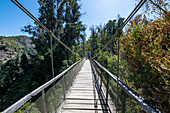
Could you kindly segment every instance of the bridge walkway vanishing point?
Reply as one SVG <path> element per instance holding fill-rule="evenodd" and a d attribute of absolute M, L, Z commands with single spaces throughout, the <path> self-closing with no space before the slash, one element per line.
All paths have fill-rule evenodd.
<path fill-rule="evenodd" d="M 109 107 L 106 105 L 104 101 L 105 101 L 103 97 L 98 95 L 101 95 L 98 93 L 101 93 L 97 91 L 95 87 L 95 82 L 94 75 L 92 71 L 92 66 L 91 68 L 90 61 L 88 60 L 86 60 L 84 64 L 78 74 L 67 96 L 66 95 L 66 100 L 62 106 L 60 112 L 63 113 L 100 113 L 104 112 L 106 113 L 110 113 L 109 111 Z M 96 105 L 95 103 L 97 103 L 97 107 Z"/>
<path fill-rule="evenodd" d="M 125 105 L 128 107 L 127 110 L 132 109 L 136 112 L 139 112 L 139 110 L 133 108 L 136 103 L 140 108 L 144 110 L 148 113 L 160 113 L 160 111 L 149 104 L 126 84 L 120 79 L 119 79 L 100 64 L 96 61 L 92 59 L 90 60 L 83 58 L 77 62 L 72 65 L 54 78 L 47 82 L 30 93 L 26 95 L 1 113 L 12 113 L 18 110 L 22 107 L 24 107 L 24 112 L 48 113 L 52 113 L 56 112 L 63 113 L 115 113 L 116 111 L 124 113 L 127 111 Z M 121 89 L 122 90 L 116 93 L 114 92 L 115 88 L 113 82 L 120 86 Z M 31 102 L 29 106 L 25 106 L 26 102 Z M 131 104 L 128 99 L 135 101 Z M 116 105 L 116 99 L 118 100 Z M 127 102 L 125 101 L 127 97 Z M 117 110 L 116 106 L 117 104 Z"/>
<path fill-rule="evenodd" d="M 33 112 L 37 111 L 41 111 L 43 113 L 48 113 L 58 112 L 58 108 L 60 108 L 59 112 L 64 113 L 70 113 L 74 112 L 81 113 L 86 113 L 115 112 L 116 110 L 115 104 L 117 107 L 117 111 L 120 112 L 125 113 L 125 105 L 132 103 L 126 102 L 126 98 L 130 98 L 132 100 L 144 110 L 149 113 L 159 113 L 160 111 L 149 104 L 132 89 L 119 78 L 119 37 L 118 40 L 118 63 L 117 76 L 116 76 L 110 72 L 103 66 L 94 59 L 112 42 L 113 38 L 111 38 L 106 45 L 102 46 L 102 48 L 99 52 L 95 57 L 91 58 L 91 63 L 88 59 L 84 63 L 84 59 L 80 60 L 52 79 L 36 89 L 6 109 L 3 113 L 9 113 L 14 112 L 26 103 L 32 99 L 33 103 L 25 110 L 28 112 L 33 111 Z M 11 1 L 16 5 L 31 18 L 39 25 L 48 33 L 52 41 L 52 38 L 56 39 L 59 43 L 69 51 L 75 55 L 80 57 L 80 55 L 74 52 L 57 37 L 44 25 L 27 10 L 21 3 L 16 0 Z M 115 32 L 112 37 L 116 37 L 120 32 L 127 24 L 144 4 L 148 0 L 141 0 L 119 28 Z M 51 45 L 51 56 L 53 56 L 52 47 L 52 42 Z M 51 57 L 51 63 L 53 67 L 53 57 Z M 52 67 L 53 75 L 55 70 Z M 134 106 L 130 106 L 130 108 L 134 109 Z M 114 101 L 115 105 L 111 102 Z M 81 67 L 83 63 L 84 64 L 82 68 Z M 60 107 L 61 103 L 63 105 Z M 110 95 L 112 98 L 111 100 Z"/>

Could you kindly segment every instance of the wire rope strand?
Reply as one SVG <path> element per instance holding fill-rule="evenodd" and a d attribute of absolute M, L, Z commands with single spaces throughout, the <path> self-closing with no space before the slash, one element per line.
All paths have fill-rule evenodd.
<path fill-rule="evenodd" d="M 50 42 L 51 54 L 51 61 L 52 73 L 53 79 L 54 77 L 54 66 L 53 53 L 53 47 L 52 40 L 52 36 L 50 36 Z"/>
<path fill-rule="evenodd" d="M 115 33 L 112 37 L 102 49 L 103 50 L 100 50 L 98 54 L 94 57 L 92 58 L 96 58 L 108 45 L 112 42 L 113 38 L 117 36 L 119 31 L 121 31 L 133 17 L 139 10 L 147 0 L 141 0 L 131 13 L 124 22 L 123 25 L 118 28 L 117 29 Z"/>
<path fill-rule="evenodd" d="M 118 108 L 118 98 L 119 88 L 118 84 L 119 74 L 119 46 L 120 48 L 119 43 L 120 36 L 118 36 L 117 43 L 117 52 L 118 56 L 117 63 L 117 92 L 116 105 L 117 108 L 116 109 Z M 118 110 L 115 111 L 118 113 Z"/>
<path fill-rule="evenodd" d="M 53 37 L 54 38 L 67 49 L 72 53 L 74 54 L 78 54 L 76 55 L 81 57 L 79 54 L 75 53 L 67 46 L 54 35 L 48 28 L 44 25 L 33 15 L 19 2 L 16 0 L 10 0 L 16 5 L 24 12 L 32 19 L 44 29 L 49 33 L 49 35 Z"/>

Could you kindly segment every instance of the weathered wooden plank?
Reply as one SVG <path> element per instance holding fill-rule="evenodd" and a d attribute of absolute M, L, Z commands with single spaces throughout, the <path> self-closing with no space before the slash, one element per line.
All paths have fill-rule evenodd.
<path fill-rule="evenodd" d="M 65 102 L 65 104 L 81 104 L 83 107 L 84 104 L 89 105 L 87 104 L 95 106 L 93 105 L 95 104 L 99 105 L 97 106 L 106 105 L 106 103 L 101 102 L 104 100 L 100 101 L 102 100 L 87 100 L 89 99 L 85 100 L 76 100 L 70 99 L 72 100 L 67 99 Z M 117 108 L 112 108 L 115 109 Z"/>
<path fill-rule="evenodd" d="M 65 103 L 68 104 L 90 104 L 94 105 L 94 100 L 66 100 Z M 99 105 L 101 104 L 99 99 L 97 102 L 98 106 Z"/>
<path fill-rule="evenodd" d="M 103 113 L 103 111 L 101 110 L 62 110 L 61 113 Z"/>
<path fill-rule="evenodd" d="M 76 96 L 72 95 L 74 96 L 70 95 L 72 96 L 68 95 L 70 96 L 66 97 L 66 99 L 94 99 L 94 96 L 88 96 L 86 95 L 82 96 L 74 95 Z"/>
<path fill-rule="evenodd" d="M 86 88 L 93 89 L 93 88 L 92 84 L 91 86 L 80 85 L 76 85 L 78 86 L 72 86 L 72 88 Z"/>
<path fill-rule="evenodd" d="M 66 104 L 62 107 L 65 109 L 71 109 L 84 110 L 95 110 L 93 109 L 100 110 L 108 110 L 108 109 L 105 104 L 104 106 L 99 105 L 96 107 L 93 106 L 95 105 L 85 104 L 81 105 L 83 104 Z"/>
<path fill-rule="evenodd" d="M 86 86 L 84 87 L 88 86 L 86 87 L 91 86 L 93 87 L 93 86 L 92 82 L 91 84 L 89 84 L 85 83 L 87 84 L 83 83 L 84 84 L 79 83 L 76 83 L 72 85 L 74 86 L 78 86 L 76 87 L 81 86 Z"/>
<path fill-rule="evenodd" d="M 82 92 L 76 91 L 78 92 L 72 92 L 69 96 L 73 95 L 77 96 L 75 95 L 85 95 L 83 96 L 89 95 L 93 96 L 93 92 L 89 91 L 91 92 Z"/>
<path fill-rule="evenodd" d="M 80 82 L 80 83 L 84 81 L 85 82 L 87 82 L 92 83 L 91 79 L 78 79 L 80 78 L 76 79 L 74 83 Z"/>
<path fill-rule="evenodd" d="M 84 91 L 82 90 L 87 91 L 93 91 L 93 89 L 89 88 L 72 88 L 72 90 L 81 90 Z"/>
<path fill-rule="evenodd" d="M 89 84 L 90 83 L 92 85 L 93 82 L 91 82 L 91 80 L 78 80 L 73 83 L 73 86 L 74 84 L 83 84 L 86 83 Z M 89 82 L 90 81 L 90 82 Z"/>
<path fill-rule="evenodd" d="M 92 94 L 93 95 L 95 93 L 93 92 L 90 90 L 91 91 L 87 90 L 86 91 L 84 90 L 72 90 L 68 93 L 70 94 L 71 93 L 77 93 L 88 94 Z M 94 92 L 97 93 L 97 91 Z"/>
<path fill-rule="evenodd" d="M 93 92 L 89 91 L 91 92 L 82 92 L 76 91 L 78 92 L 73 92 L 69 95 L 84 95 L 84 96 L 88 95 L 92 95 L 93 96 L 94 95 Z"/>

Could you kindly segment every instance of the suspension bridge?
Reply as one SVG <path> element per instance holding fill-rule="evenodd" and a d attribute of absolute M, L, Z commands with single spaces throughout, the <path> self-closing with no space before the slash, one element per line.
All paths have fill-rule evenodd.
<path fill-rule="evenodd" d="M 24 112 L 41 113 L 100 113 L 115 113 L 120 112 L 124 113 L 126 112 L 130 112 L 129 109 L 133 112 L 140 112 L 132 106 L 137 106 L 144 111 L 148 113 L 159 113 L 160 111 L 148 103 L 132 89 L 125 83 L 120 79 L 118 75 L 116 76 L 110 72 L 98 62 L 94 58 L 98 56 L 88 58 L 83 58 L 52 79 L 36 89 L 25 96 L 5 110 L 1 113 L 10 113 L 15 112 L 19 109 L 25 105 L 25 103 L 29 103 L 29 106 L 23 108 Z M 50 36 L 54 38 L 66 48 L 74 54 L 78 55 L 75 53 L 55 36 L 52 32 L 37 19 L 21 4 L 16 0 L 11 0 L 15 4 L 31 18 L 38 24 L 48 32 Z M 119 28 L 117 30 L 113 37 L 116 37 L 119 33 L 130 20 L 142 6 L 147 0 L 141 0 L 128 17 L 124 22 L 124 24 Z M 99 53 L 103 51 L 111 42 L 112 38 L 108 42 Z M 119 44 L 118 46 L 118 54 L 119 52 Z M 51 58 L 52 63 L 54 58 Z M 118 66 L 119 64 L 119 57 L 118 59 Z M 131 100 L 134 103 L 130 103 Z M 52 54 L 52 47 L 51 52 Z"/>

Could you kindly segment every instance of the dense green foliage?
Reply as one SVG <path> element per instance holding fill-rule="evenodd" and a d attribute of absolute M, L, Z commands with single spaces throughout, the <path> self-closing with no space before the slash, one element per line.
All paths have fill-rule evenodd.
<path fill-rule="evenodd" d="M 21 36 L 5 37 L 1 36 L 0 39 L 0 65 L 4 64 L 5 63 L 10 59 L 13 58 L 17 58 L 15 57 L 19 54 L 20 56 L 24 51 L 29 57 L 29 54 L 35 55 L 36 54 L 36 50 L 34 48 L 35 45 L 33 44 L 32 43 L 30 39 L 28 38 L 30 37 L 25 36 Z"/>
<path fill-rule="evenodd" d="M 170 32 L 170 18 L 168 8 L 169 4 L 164 0 L 153 0 L 155 1 L 149 0 L 146 5 L 146 13 L 153 16 L 154 14 L 158 15 L 153 20 L 149 19 L 146 15 L 139 15 L 134 18 L 126 28 L 122 35 L 120 34 L 116 37 L 112 37 L 113 41 L 108 45 L 104 51 L 98 54 L 102 48 L 108 41 L 115 32 L 116 29 L 122 21 L 111 20 L 103 27 L 100 26 L 96 28 L 92 27 L 91 37 L 88 41 L 88 46 L 87 44 L 88 50 L 93 51 L 92 56 L 105 67 L 111 72 L 117 76 L 117 57 L 118 59 L 117 50 L 118 47 L 117 42 L 118 36 L 120 36 L 120 66 L 119 68 L 120 78 L 132 88 L 148 102 L 152 105 L 158 109 L 163 112 L 169 112 L 169 91 L 170 59 L 169 55 L 170 53 L 170 40 L 169 36 Z M 132 111 L 132 109 L 139 109 L 139 107 L 135 105 L 133 101 L 128 99 L 127 103 L 127 112 L 138 112 L 136 111 Z"/>
<path fill-rule="evenodd" d="M 158 19 L 154 21 L 147 21 L 145 17 L 142 20 L 140 16 L 138 16 L 135 20 L 130 23 L 129 28 L 122 39 L 121 49 L 122 57 L 122 58 L 126 60 L 128 64 L 128 69 L 131 73 L 128 74 L 129 81 L 133 81 L 133 85 L 138 91 L 138 89 L 142 89 L 142 93 L 141 93 L 146 100 L 151 104 L 163 111 L 168 111 L 169 99 L 168 101 L 169 95 L 169 90 L 168 85 L 170 72 L 169 68 L 170 62 L 169 64 L 170 59 L 169 55 L 170 51 L 169 47 L 170 40 L 169 35 L 168 37 L 169 31 L 170 21 L 166 18 L 162 19 Z"/>
<path fill-rule="evenodd" d="M 31 38 L 32 42 L 35 46 L 34 50 L 36 51 L 36 54 L 27 54 L 27 51 L 22 51 L 19 56 L 17 52 L 15 57 L 9 60 L 1 66 L 0 79 L 0 90 L 3 91 L 0 95 L 0 111 L 5 109 L 24 96 L 49 80 L 53 78 L 52 72 L 51 53 L 53 52 L 54 68 L 54 76 L 56 76 L 72 64 L 82 58 L 81 57 L 73 54 L 66 49 L 59 43 L 56 40 L 52 39 L 52 45 L 53 51 L 51 50 L 50 46 L 51 42 L 50 38 L 50 34 L 49 34 L 37 24 L 33 25 L 35 26 L 30 25 L 26 26 L 21 30 L 33 36 Z M 80 16 L 82 15 L 79 10 L 80 10 L 80 6 L 78 0 L 37 0 L 40 6 L 39 11 L 39 20 L 49 29 L 62 41 L 76 53 L 80 53 L 83 57 L 84 54 L 83 47 L 85 39 L 84 35 L 85 27 L 80 20 Z M 19 44 L 18 47 L 22 47 Z M 26 46 L 23 47 L 27 48 Z"/>
<path fill-rule="evenodd" d="M 84 32 L 86 28 L 80 20 L 81 15 L 80 10 L 80 5 L 78 0 L 38 0 L 39 6 L 39 20 L 70 48 L 76 53 L 84 55 L 84 50 L 91 51 L 93 57 L 111 72 L 117 76 L 118 54 L 117 50 L 118 42 L 118 36 L 120 39 L 120 57 L 119 68 L 120 78 L 128 85 L 152 105 L 163 112 L 169 112 L 169 94 L 170 56 L 169 58 L 170 50 L 170 40 L 169 36 L 170 32 L 170 14 L 168 10 L 169 5 L 166 0 L 148 0 L 145 6 L 148 15 L 156 14 L 156 17 L 152 20 L 145 15 L 137 15 L 122 32 L 121 30 L 116 37 L 112 37 L 116 30 L 118 28 L 122 25 L 124 18 L 119 18 L 116 20 L 111 20 L 104 26 L 100 25 L 96 27 L 92 26 L 91 29 L 91 35 L 85 44 L 85 39 Z M 9 58 L 0 59 L 0 91 L 4 91 L 0 93 L 0 111 L 8 107 L 24 96 L 49 80 L 53 78 L 52 72 L 51 57 L 53 51 L 54 69 L 54 76 L 56 76 L 76 61 L 80 59 L 80 56 L 75 55 L 70 52 L 54 39 L 51 40 L 50 34 L 49 34 L 37 24 L 33 25 L 29 25 L 24 27 L 22 31 L 32 35 L 31 42 L 35 47 L 30 46 L 30 42 L 28 43 L 25 38 L 14 38 L 0 37 L 0 53 L 9 51 Z M 126 103 L 127 112 L 138 112 L 141 110 L 131 98 L 127 98 L 127 105 Z M 22 112 L 29 106 L 30 109 L 34 109 L 35 113 L 40 111 L 35 107 L 35 103 L 28 102 L 20 109 L 16 112 Z M 113 38 L 112 42 L 108 45 L 104 51 L 98 54 L 104 46 L 111 38 Z M 53 104 L 54 94 L 50 95 L 47 101 L 51 104 Z M 115 92 L 117 84 L 113 82 L 112 87 Z M 51 52 L 50 43 L 53 49 Z M 58 89 L 59 94 L 62 89 Z M 53 111 L 53 107 L 49 109 Z M 118 93 L 121 93 L 120 89 Z M 113 101 L 115 102 L 116 97 Z"/>

